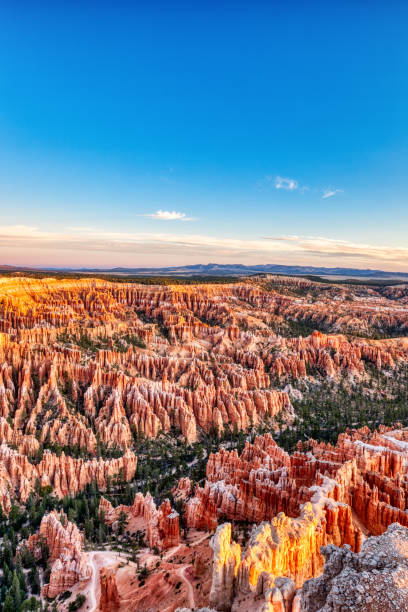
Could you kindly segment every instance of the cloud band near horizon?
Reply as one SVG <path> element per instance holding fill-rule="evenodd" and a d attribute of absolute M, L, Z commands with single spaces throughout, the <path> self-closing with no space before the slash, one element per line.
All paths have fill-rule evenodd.
<path fill-rule="evenodd" d="M 99 265 L 103 268 L 114 256 L 114 265 L 143 266 L 169 265 L 169 255 L 172 265 L 176 259 L 180 265 L 188 263 L 202 263 L 206 260 L 228 263 L 271 263 L 303 265 L 326 265 L 385 268 L 390 271 L 408 272 L 408 248 L 355 243 L 326 237 L 298 236 L 267 236 L 248 239 L 229 237 L 219 237 L 196 234 L 115 232 L 83 227 L 69 228 L 62 232 L 42 230 L 36 227 L 16 225 L 12 226 L 0 226 L 0 263 L 37 266 L 91 265 Z"/>

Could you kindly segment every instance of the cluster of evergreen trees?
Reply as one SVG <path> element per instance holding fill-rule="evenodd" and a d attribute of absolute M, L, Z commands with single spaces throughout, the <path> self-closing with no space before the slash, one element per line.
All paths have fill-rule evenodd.
<path fill-rule="evenodd" d="M 109 538 L 116 538 L 99 513 L 100 493 L 96 484 L 89 485 L 79 494 L 74 497 L 67 496 L 60 500 L 53 496 L 51 487 L 41 487 L 38 483 L 34 492 L 30 495 L 24 508 L 16 504 L 13 505 L 8 517 L 0 510 L 0 567 L 2 571 L 0 577 L 0 609 L 9 612 L 23 612 L 27 610 L 40 611 L 57 610 L 56 602 L 42 605 L 39 599 L 41 587 L 40 573 L 45 584 L 49 580 L 48 551 L 44 542 L 42 546 L 41 561 L 36 561 L 33 554 L 21 544 L 24 540 L 37 531 L 44 515 L 54 509 L 65 511 L 69 521 L 74 522 L 84 533 L 89 544 L 102 545 Z M 124 486 L 120 483 L 110 483 L 111 496 L 107 493 L 114 505 L 121 503 L 132 504 L 134 497 L 134 492 L 128 485 Z"/>
<path fill-rule="evenodd" d="M 360 382 L 352 384 L 345 376 L 340 384 L 325 380 L 320 381 L 319 386 L 308 388 L 300 381 L 292 381 L 292 385 L 302 388 L 303 399 L 292 401 L 296 416 L 295 420 L 292 426 L 281 431 L 276 437 L 277 441 L 285 450 L 294 451 L 297 441 L 310 438 L 335 444 L 339 434 L 343 432 L 348 428 L 358 428 L 367 425 L 372 431 L 382 424 L 389 426 L 399 421 L 404 425 L 408 425 L 408 367 L 404 365 L 389 376 L 373 367 L 367 366 L 371 369 L 369 380 L 365 385 Z"/>
<path fill-rule="evenodd" d="M 7 518 L 0 509 L 0 539 L 2 543 L 0 549 L 0 566 L 2 570 L 0 585 L 0 608 L 6 612 L 22 612 L 30 610 L 34 611 L 43 609 L 35 596 L 40 594 L 40 577 L 37 564 L 32 554 L 22 555 L 17 555 L 17 547 L 23 536 L 25 537 L 30 533 L 30 529 L 26 524 L 28 520 L 28 512 L 23 510 L 18 505 L 13 505 Z M 47 551 L 44 550 L 43 562 L 45 570 L 47 561 Z"/>

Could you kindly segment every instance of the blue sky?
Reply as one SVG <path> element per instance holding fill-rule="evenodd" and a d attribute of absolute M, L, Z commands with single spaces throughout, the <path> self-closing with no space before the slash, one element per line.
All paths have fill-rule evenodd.
<path fill-rule="evenodd" d="M 408 81 L 408 48 L 406 42 L 408 7 L 405 2 L 228 2 L 164 3 L 114 2 L 5 2 L 0 4 L 0 263 L 43 265 L 154 265 L 219 262 L 343 265 L 408 271 Z"/>

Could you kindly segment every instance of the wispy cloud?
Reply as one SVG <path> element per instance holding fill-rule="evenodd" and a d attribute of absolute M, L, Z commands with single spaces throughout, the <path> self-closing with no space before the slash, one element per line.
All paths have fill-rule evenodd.
<path fill-rule="evenodd" d="M 158 210 L 157 212 L 150 214 L 143 215 L 146 217 L 158 220 L 165 221 L 192 221 L 195 219 L 186 215 L 186 213 L 174 211 L 170 211 Z"/>
<path fill-rule="evenodd" d="M 295 179 L 289 178 L 285 178 L 278 176 L 275 179 L 275 188 L 278 189 L 290 190 L 291 191 L 298 189 L 298 183 Z"/>
<path fill-rule="evenodd" d="M 321 257 L 338 257 L 339 261 L 343 258 L 354 258 L 357 265 L 368 264 L 376 261 L 378 265 L 391 262 L 398 267 L 402 265 L 406 268 L 408 264 L 408 247 L 393 247 L 382 245 L 372 245 L 364 243 L 355 243 L 345 240 L 322 237 L 289 236 L 285 238 L 289 244 L 304 255 L 308 254 Z M 263 239 L 274 242 L 283 239 L 272 236 L 267 236 Z"/>
<path fill-rule="evenodd" d="M 29 226 L 17 225 L 13 226 L 0 226 L 0 263 L 12 263 L 21 262 L 24 253 L 25 264 L 35 265 L 49 261 L 48 265 L 60 265 L 64 262 L 76 261 L 85 266 L 90 260 L 94 262 L 112 262 L 112 254 L 115 254 L 115 264 L 122 265 L 164 265 L 172 258 L 172 262 L 180 263 L 213 261 L 235 263 L 269 263 L 374 267 L 398 271 L 408 271 L 408 247 L 391 247 L 316 236 L 271 236 L 248 238 L 194 234 L 168 233 L 116 232 L 87 227 L 70 228 L 63 231 L 48 231 Z"/>
<path fill-rule="evenodd" d="M 299 237 L 295 235 L 291 236 L 267 236 L 263 238 L 266 240 L 276 241 L 285 242 L 297 242 L 299 239 Z"/>
<path fill-rule="evenodd" d="M 315 194 L 322 193 L 322 198 L 325 199 L 330 198 L 340 193 L 343 193 L 343 189 L 333 188 L 327 188 L 323 189 L 319 187 L 311 187 L 308 185 L 303 185 L 299 183 L 299 181 L 293 178 L 279 176 L 275 176 L 268 174 L 258 181 L 256 185 L 257 189 L 261 191 L 265 189 L 270 189 L 273 187 L 278 190 L 293 191 L 291 192 L 297 191 L 300 195 L 310 191 Z"/>
<path fill-rule="evenodd" d="M 327 188 L 329 189 L 325 189 L 323 192 L 322 198 L 325 199 L 330 198 L 334 196 L 339 193 L 343 193 L 343 190 L 341 189 L 333 189 Z"/>

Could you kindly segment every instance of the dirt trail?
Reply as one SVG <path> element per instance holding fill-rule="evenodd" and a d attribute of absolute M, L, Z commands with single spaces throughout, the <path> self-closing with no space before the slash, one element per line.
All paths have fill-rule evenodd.
<path fill-rule="evenodd" d="M 166 561 L 171 557 L 177 553 L 183 545 L 181 544 L 180 544 L 175 547 L 170 548 L 167 553 L 163 555 L 162 559 L 165 561 Z"/>
<path fill-rule="evenodd" d="M 206 533 L 204 535 L 194 542 L 191 543 L 191 546 L 194 547 L 199 545 L 205 540 L 208 538 L 210 538 L 210 534 Z"/>
<path fill-rule="evenodd" d="M 98 576 L 97 570 L 94 559 L 95 552 L 91 552 L 89 556 L 89 562 L 92 568 L 92 572 L 91 581 L 89 586 L 90 606 L 90 612 L 96 612 L 97 606 L 96 594 L 97 582 L 97 574 Z"/>
<path fill-rule="evenodd" d="M 191 609 L 195 609 L 195 599 L 194 590 L 192 585 L 189 579 L 185 576 L 185 572 L 190 566 L 191 565 L 187 565 L 177 570 L 176 574 L 185 584 L 187 589 L 188 597 L 188 604 Z"/>

